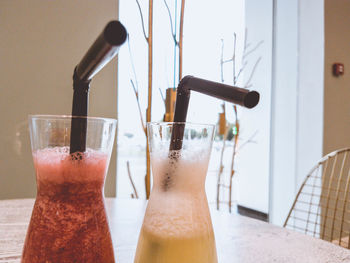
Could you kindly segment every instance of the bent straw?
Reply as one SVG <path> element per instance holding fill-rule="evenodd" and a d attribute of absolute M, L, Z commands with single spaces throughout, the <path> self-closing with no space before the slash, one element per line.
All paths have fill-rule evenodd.
<path fill-rule="evenodd" d="M 95 74 L 96 74 L 109 62 L 117 55 L 120 47 L 125 41 L 127 37 L 127 32 L 124 26 L 118 21 L 111 21 L 106 26 L 103 31 L 94 42 L 78 65 L 75 67 L 73 78 L 73 86 L 74 92 L 73 96 L 71 129 L 70 146 L 70 153 L 80 152 L 84 152 L 86 148 L 87 119 L 88 107 L 88 94 L 91 80 Z"/>
<path fill-rule="evenodd" d="M 258 104 L 260 96 L 258 92 L 232 86 L 190 76 L 185 76 L 180 82 L 177 89 L 177 97 L 175 106 L 174 121 L 171 140 L 170 146 L 170 150 L 180 150 L 182 146 L 184 131 L 188 108 L 190 97 L 190 91 L 192 90 L 233 103 L 237 104 L 250 109 L 254 107 Z"/>

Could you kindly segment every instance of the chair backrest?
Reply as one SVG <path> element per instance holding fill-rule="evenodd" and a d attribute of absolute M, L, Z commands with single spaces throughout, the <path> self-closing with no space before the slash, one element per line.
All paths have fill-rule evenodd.
<path fill-rule="evenodd" d="M 321 239 L 326 240 L 350 249 L 350 244 L 349 240 L 350 234 L 350 204 L 349 200 L 350 182 L 350 148 L 345 148 L 333 152 L 323 157 L 318 163 L 310 172 L 305 179 L 295 199 L 284 224 L 284 227 L 298 231 Z"/>

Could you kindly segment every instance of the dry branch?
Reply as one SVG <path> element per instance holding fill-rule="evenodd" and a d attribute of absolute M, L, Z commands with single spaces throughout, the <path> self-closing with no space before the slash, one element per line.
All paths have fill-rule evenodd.
<path fill-rule="evenodd" d="M 128 34 L 127 40 L 129 53 L 130 61 L 132 69 L 134 75 L 135 83 L 131 78 L 130 81 L 132 86 L 136 99 L 141 122 L 142 128 L 145 134 L 146 134 L 146 129 L 140 104 L 139 97 L 139 92 L 138 85 L 137 76 L 135 68 L 131 50 L 130 41 L 129 35 Z"/>
<path fill-rule="evenodd" d="M 141 20 L 143 34 L 148 45 L 148 103 L 146 111 L 146 122 L 151 122 L 152 96 L 152 80 L 153 74 L 152 70 L 153 64 L 153 5 L 153 0 L 149 0 L 148 15 L 148 37 L 145 29 L 145 23 L 143 15 L 141 6 L 138 0 L 136 0 Z M 182 58 L 183 36 L 183 28 L 184 12 L 185 0 L 182 0 L 181 10 L 180 27 L 180 33 L 179 42 L 177 42 L 176 35 L 176 27 L 174 30 L 170 9 L 166 1 L 167 0 L 163 0 L 169 16 L 170 21 L 171 33 L 176 46 L 179 46 L 179 77 L 181 80 L 182 74 Z M 131 81 L 137 100 L 139 110 L 141 117 L 141 119 L 146 136 L 146 174 L 145 179 L 146 197 L 148 200 L 150 193 L 150 155 L 149 150 L 148 137 L 143 120 L 142 115 L 141 109 L 138 97 L 138 87 L 136 77 L 136 73 L 135 75 L 136 85 Z M 165 101 L 162 92 L 161 94 L 163 101 Z M 135 71 L 133 67 L 134 73 Z M 175 64 L 174 69 L 175 71 Z"/>
<path fill-rule="evenodd" d="M 243 55 L 243 59 L 245 60 L 248 55 L 249 55 L 258 49 L 264 42 L 262 39 L 261 41 L 256 44 L 255 47 L 254 47 L 250 50 L 245 52 Z"/>
<path fill-rule="evenodd" d="M 142 30 L 143 34 L 148 46 L 148 99 L 147 101 L 148 103 L 146 111 L 146 122 L 151 122 L 152 95 L 152 81 L 153 47 L 153 0 L 149 0 L 148 13 L 148 37 L 146 34 L 145 23 L 141 6 L 139 0 L 135 0 L 137 4 L 141 20 Z M 148 141 L 148 137 L 142 115 L 141 106 L 140 108 L 138 89 L 135 70 L 133 65 L 133 70 L 135 75 L 136 85 L 131 79 L 131 83 L 134 90 L 137 101 L 143 129 L 146 136 L 146 170 L 145 183 L 146 197 L 148 200 L 150 193 L 150 158 Z"/>
<path fill-rule="evenodd" d="M 135 0 L 137 4 L 141 20 L 142 29 L 144 37 L 146 41 L 147 42 L 148 42 L 148 38 L 145 31 L 145 26 L 142 10 L 140 4 L 138 0 Z"/>
<path fill-rule="evenodd" d="M 132 178 L 132 175 L 131 174 L 129 161 L 127 161 L 127 171 L 130 182 L 133 189 L 133 193 L 131 194 L 132 198 L 136 198 L 137 199 L 139 198 L 138 195 L 134 182 Z"/>
<path fill-rule="evenodd" d="M 221 52 L 220 65 L 221 81 L 223 84 L 224 80 L 224 74 L 223 70 L 224 58 L 223 59 L 224 53 L 224 41 L 225 40 L 221 39 Z"/>
<path fill-rule="evenodd" d="M 179 83 L 182 78 L 183 73 L 183 40 L 184 24 L 184 20 L 185 4 L 185 0 L 182 0 L 181 5 L 180 21 L 180 25 L 179 42 Z"/>
<path fill-rule="evenodd" d="M 234 137 L 234 142 L 232 158 L 231 163 L 231 169 L 229 185 L 229 211 L 231 214 L 232 202 L 232 180 L 235 172 L 234 167 L 235 163 L 235 159 L 238 145 L 238 140 L 240 132 L 240 129 L 238 117 L 237 106 L 235 105 L 232 107 L 234 108 L 235 116 L 235 121 L 236 133 Z"/>
<path fill-rule="evenodd" d="M 166 109 L 166 100 L 160 87 L 159 90 L 159 91 L 163 102 L 165 107 L 165 111 Z"/>
<path fill-rule="evenodd" d="M 228 127 L 225 125 L 225 129 L 223 136 L 223 144 L 221 149 L 219 170 L 217 180 L 217 191 L 216 202 L 217 210 L 221 209 L 220 208 L 220 189 L 222 186 L 221 179 L 224 168 L 223 159 L 226 146 L 226 141 L 228 133 Z M 223 84 L 224 80 L 224 75 L 223 71 L 224 63 L 224 41 L 225 40 L 221 39 L 221 52 L 220 65 L 221 81 Z M 222 103 L 223 114 L 226 120 L 226 107 L 224 100 Z"/>
<path fill-rule="evenodd" d="M 136 84 L 137 92 L 138 90 L 138 83 L 137 78 L 136 71 L 133 58 L 131 50 L 130 41 L 129 33 L 127 37 L 128 48 L 130 60 L 131 65 L 132 69 Z"/>
<path fill-rule="evenodd" d="M 139 112 L 141 124 L 142 126 L 142 128 L 145 134 L 146 134 L 146 129 L 145 124 L 143 118 L 142 112 L 139 100 L 139 96 L 138 89 L 136 88 L 134 83 L 132 79 L 130 79 L 130 81 L 134 91 L 136 99 Z"/>
<path fill-rule="evenodd" d="M 258 130 L 256 130 L 250 137 L 241 144 L 236 153 L 236 154 L 241 150 L 242 150 L 243 147 L 249 143 L 258 143 L 255 141 L 253 141 L 254 137 L 258 134 Z"/>
<path fill-rule="evenodd" d="M 233 107 L 235 115 L 234 129 L 236 129 L 236 133 L 234 136 L 233 152 L 232 154 L 230 174 L 229 180 L 229 186 L 223 184 L 221 181 L 222 174 L 224 169 L 223 160 L 224 151 L 225 151 L 227 137 L 228 133 L 228 129 L 226 129 L 223 139 L 223 146 L 221 150 L 219 171 L 217 181 L 217 209 L 219 209 L 220 201 L 220 187 L 225 187 L 229 189 L 229 199 L 228 203 L 229 207 L 229 212 L 231 212 L 232 202 L 232 182 L 235 172 L 235 158 L 239 150 L 244 146 L 249 143 L 254 143 L 253 138 L 257 135 L 257 130 L 248 140 L 244 141 L 238 149 L 238 142 L 240 138 L 240 123 L 239 123 L 237 107 L 235 104 Z M 246 60 L 247 56 L 257 50 L 263 43 L 263 41 L 258 42 L 254 47 L 247 51 L 251 44 L 247 42 L 248 36 L 248 32 L 246 28 L 243 49 L 242 60 L 242 64 L 237 73 L 236 63 L 237 41 L 237 37 L 235 32 L 233 40 L 234 41 L 233 52 L 232 57 L 228 59 L 224 60 L 224 40 L 222 39 L 220 64 L 221 68 L 221 81 L 224 82 L 224 77 L 223 68 L 225 63 L 233 62 L 232 63 L 233 84 L 237 85 L 239 79 L 246 67 L 248 63 Z M 251 82 L 261 58 L 260 56 L 255 63 L 250 74 L 245 86 L 243 87 L 248 88 L 252 86 Z M 223 110 L 226 117 L 225 104 L 223 104 Z"/>
<path fill-rule="evenodd" d="M 240 69 L 237 75 L 238 76 L 234 76 L 234 85 L 236 85 L 241 74 L 245 68 L 247 64 L 245 61 L 244 63 Z"/>
<path fill-rule="evenodd" d="M 217 180 L 217 197 L 216 195 L 217 210 L 219 210 L 220 206 L 220 187 L 222 187 L 221 178 L 224 168 L 223 159 L 226 146 L 226 142 L 228 133 L 228 127 L 226 126 L 225 132 L 223 136 L 223 144 L 221 150 L 220 159 L 220 163 L 218 175 Z M 223 110 L 226 117 L 225 103 L 223 105 Z"/>
<path fill-rule="evenodd" d="M 146 121 L 149 122 L 151 121 L 152 98 L 152 80 L 153 74 L 152 76 L 153 62 L 153 0 L 149 0 L 149 5 L 148 28 L 148 39 L 147 37 L 148 43 L 148 106 L 146 112 Z M 150 193 L 150 176 L 151 172 L 150 165 L 150 156 L 148 139 L 148 135 L 146 132 L 146 176 L 145 178 L 146 182 L 145 186 L 146 190 L 146 197 L 148 200 Z"/>
<path fill-rule="evenodd" d="M 244 87 L 247 88 L 248 88 L 252 85 L 250 83 L 253 77 L 257 67 L 262 58 L 263 57 L 259 57 L 254 65 L 254 66 L 249 77 L 247 82 L 246 83 Z"/>
<path fill-rule="evenodd" d="M 167 10 L 170 22 L 171 32 L 172 37 L 175 43 L 175 45 L 179 45 L 179 44 L 176 38 L 176 32 L 174 32 L 174 28 L 173 25 L 171 12 L 166 0 L 163 0 L 164 3 Z"/>
<path fill-rule="evenodd" d="M 235 32 L 234 34 L 234 48 L 232 57 L 233 67 L 233 84 L 236 85 L 238 77 L 236 77 L 236 50 L 237 44 L 236 46 L 237 41 L 237 37 Z"/>

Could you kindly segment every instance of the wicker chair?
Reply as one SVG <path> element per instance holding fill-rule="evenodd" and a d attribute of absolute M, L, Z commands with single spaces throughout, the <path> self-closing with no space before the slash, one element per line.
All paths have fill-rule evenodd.
<path fill-rule="evenodd" d="M 322 158 L 306 177 L 295 199 L 284 224 L 284 227 L 298 231 L 333 243 L 350 249 L 350 204 L 349 200 L 350 182 L 350 148 L 345 148 L 333 152 Z"/>

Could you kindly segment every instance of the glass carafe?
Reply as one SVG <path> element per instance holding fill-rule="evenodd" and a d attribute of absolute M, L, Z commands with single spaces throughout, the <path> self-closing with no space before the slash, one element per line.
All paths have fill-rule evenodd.
<path fill-rule="evenodd" d="M 116 119 L 87 118 L 87 128 L 86 151 L 69 154 L 71 118 L 70 116 L 38 116 L 30 116 L 29 121 L 32 149 L 37 185 L 37 195 L 22 254 L 22 263 L 49 263 L 69 263 L 73 262 L 110 263 L 115 263 L 112 242 L 104 202 L 104 183 L 113 144 L 116 125 Z"/>
<path fill-rule="evenodd" d="M 148 123 L 147 128 L 149 140 L 153 178 L 153 188 L 149 200 L 139 239 L 134 263 L 216 263 L 217 259 L 215 241 L 209 209 L 205 191 L 205 182 L 215 126 L 185 123 L 182 150 L 169 150 L 172 131 L 175 125 L 184 125 L 183 123 Z"/>

